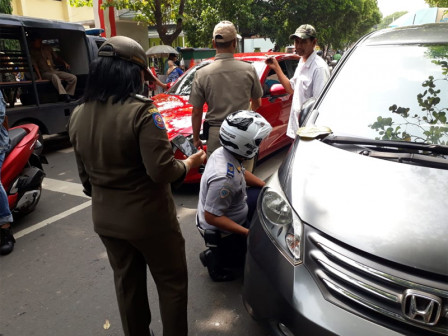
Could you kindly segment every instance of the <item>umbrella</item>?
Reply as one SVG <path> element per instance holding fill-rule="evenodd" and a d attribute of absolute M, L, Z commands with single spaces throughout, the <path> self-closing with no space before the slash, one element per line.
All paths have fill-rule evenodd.
<path fill-rule="evenodd" d="M 150 48 L 146 51 L 146 55 L 149 57 L 168 57 L 170 53 L 171 54 L 180 54 L 177 50 L 172 47 L 168 45 L 158 45 Z"/>

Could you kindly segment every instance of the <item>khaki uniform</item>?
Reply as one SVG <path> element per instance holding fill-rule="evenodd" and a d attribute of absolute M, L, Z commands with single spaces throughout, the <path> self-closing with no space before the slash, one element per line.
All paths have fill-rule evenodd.
<path fill-rule="evenodd" d="M 92 196 L 92 212 L 94 227 L 105 245 L 114 274 L 117 297 L 124 329 L 126 335 L 149 335 L 150 312 L 147 299 L 146 284 L 146 263 L 150 269 L 158 289 L 164 335 L 187 335 L 187 272 L 185 252 L 185 243 L 180 230 L 170 186 L 171 182 L 182 181 L 186 173 L 185 165 L 181 161 L 174 159 L 162 117 L 149 99 L 129 97 L 124 104 L 112 103 L 89 102 L 79 106 L 73 111 L 69 127 L 69 135 L 74 148 L 81 180 L 85 188 Z"/>
<path fill-rule="evenodd" d="M 230 114 L 239 110 L 248 110 L 250 103 L 250 99 L 257 99 L 262 97 L 263 91 L 257 74 L 254 67 L 248 63 L 235 59 L 232 53 L 217 54 L 214 62 L 196 72 L 189 100 L 189 103 L 196 107 L 202 107 L 204 103 L 208 103 L 208 111 L 205 118 L 210 125 L 210 129 L 209 138 L 207 142 L 207 154 L 208 158 L 216 148 L 220 147 L 219 138 L 219 128 L 223 120 Z"/>
<path fill-rule="evenodd" d="M 72 74 L 67 72 L 61 71 L 55 69 L 54 59 L 56 56 L 51 46 L 43 45 L 39 50 L 31 49 L 30 52 L 33 64 L 33 66 L 38 68 L 41 74 L 42 79 L 51 80 L 53 85 L 58 91 L 60 95 L 64 94 L 68 94 L 74 96 L 77 82 L 77 77 Z M 60 80 L 63 80 L 67 82 L 67 86 L 65 89 Z"/>

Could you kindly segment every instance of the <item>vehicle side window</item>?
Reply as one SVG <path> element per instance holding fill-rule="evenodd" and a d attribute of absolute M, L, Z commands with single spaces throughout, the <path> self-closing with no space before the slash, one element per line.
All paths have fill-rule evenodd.
<path fill-rule="evenodd" d="M 263 86 L 264 96 L 269 96 L 269 92 L 272 85 L 276 84 L 280 84 L 280 82 L 277 75 L 274 70 L 271 69 L 268 74 L 265 81 Z M 280 61 L 279 64 L 283 72 L 290 78 L 288 75 L 288 72 L 286 64 L 284 61 Z"/>
<path fill-rule="evenodd" d="M 285 72 L 285 73 L 290 80 L 294 75 L 294 74 L 299 62 L 298 60 L 288 60 L 286 61 L 285 61 L 288 72 Z"/>
<path fill-rule="evenodd" d="M 24 79 L 24 72 L 29 70 L 24 51 L 21 44 L 19 38 L 16 38 L 16 31 L 12 29 L 6 29 L 2 31 L 0 37 L 0 89 L 2 90 L 4 98 L 10 107 L 13 107 L 21 92 L 17 82 L 18 82 Z"/>

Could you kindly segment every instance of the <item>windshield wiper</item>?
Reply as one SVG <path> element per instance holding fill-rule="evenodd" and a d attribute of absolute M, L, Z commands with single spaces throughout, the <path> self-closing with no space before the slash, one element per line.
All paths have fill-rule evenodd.
<path fill-rule="evenodd" d="M 400 163 L 414 163 L 426 166 L 437 168 L 448 169 L 448 160 L 436 157 L 419 154 L 411 153 L 403 153 L 385 152 L 369 150 L 361 151 L 361 154 L 367 156 L 387 160 L 391 160 L 396 161 Z"/>
<path fill-rule="evenodd" d="M 342 136 L 338 136 L 331 134 L 322 139 L 323 142 L 331 144 L 343 144 L 362 145 L 380 147 L 387 147 L 401 149 L 410 149 L 422 151 L 427 151 L 432 153 L 443 154 L 448 154 L 448 146 L 431 144 L 412 142 L 403 141 L 383 140 L 377 140 L 364 138 L 360 137 Z"/>

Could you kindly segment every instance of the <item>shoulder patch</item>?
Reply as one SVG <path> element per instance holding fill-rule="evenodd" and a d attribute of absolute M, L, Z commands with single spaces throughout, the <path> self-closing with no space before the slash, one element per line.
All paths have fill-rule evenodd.
<path fill-rule="evenodd" d="M 148 112 L 150 114 L 158 113 L 158 109 L 156 107 L 152 106 L 148 109 L 147 113 Z"/>
<path fill-rule="evenodd" d="M 227 164 L 227 171 L 226 176 L 232 178 L 234 177 L 235 172 L 235 168 L 233 164 L 229 162 Z"/>
<path fill-rule="evenodd" d="M 156 112 L 152 114 L 152 115 L 154 122 L 155 126 L 160 129 L 163 130 L 165 130 L 166 129 L 164 121 L 160 113 Z"/>
<path fill-rule="evenodd" d="M 230 194 L 230 189 L 228 188 L 229 187 L 223 186 L 220 191 L 219 194 L 221 199 L 227 198 Z"/>

